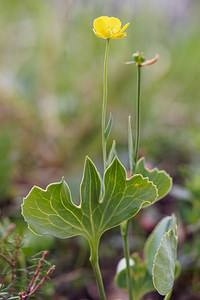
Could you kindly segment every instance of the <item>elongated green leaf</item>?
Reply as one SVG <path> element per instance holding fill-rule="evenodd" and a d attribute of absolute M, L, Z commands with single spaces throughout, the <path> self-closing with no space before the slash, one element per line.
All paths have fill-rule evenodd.
<path fill-rule="evenodd" d="M 154 259 L 153 272 L 153 282 L 156 289 L 161 295 L 165 295 L 169 293 L 172 289 L 174 283 L 175 275 L 175 268 L 177 253 L 177 241 L 176 228 L 174 228 L 169 231 L 165 233 L 162 239 L 159 247 L 157 251 Z"/>
<path fill-rule="evenodd" d="M 131 174 L 132 174 L 134 167 L 134 156 L 133 141 L 132 131 L 131 122 L 131 116 L 129 116 L 128 121 L 128 144 L 129 156 L 129 160 L 130 170 Z"/>
<path fill-rule="evenodd" d="M 152 274 L 153 264 L 154 258 L 156 254 L 158 248 L 161 242 L 161 240 L 164 234 L 173 228 L 176 224 L 176 220 L 175 216 L 168 216 L 164 218 L 163 218 L 155 228 L 154 230 L 148 238 L 145 244 L 144 251 L 145 260 L 147 261 L 147 267 L 149 271 L 150 274 Z"/>
<path fill-rule="evenodd" d="M 109 118 L 108 123 L 105 130 L 105 137 L 106 143 L 108 139 L 112 128 L 113 118 L 112 119 L 112 115 L 111 112 Z"/>
<path fill-rule="evenodd" d="M 101 200 L 101 182 L 96 167 L 89 158 L 86 158 L 82 183 L 81 184 L 81 202 L 78 207 L 72 202 L 69 187 L 63 179 L 61 182 L 49 185 L 45 191 L 35 186 L 24 200 L 22 207 L 22 213 L 30 228 L 34 232 L 38 234 L 51 234 L 57 237 L 66 238 L 76 235 L 84 235 L 89 241 L 93 240 L 98 241 L 102 234 L 110 228 L 116 226 L 135 215 L 140 209 L 144 203 L 151 203 L 155 201 L 157 196 L 157 190 L 154 185 L 141 175 L 136 175 L 127 180 L 126 177 L 126 171 L 117 158 L 111 164 L 106 170 L 104 178 L 104 196 Z"/>
<path fill-rule="evenodd" d="M 141 174 L 145 177 L 148 177 L 150 181 L 152 181 L 156 186 L 158 190 L 158 196 L 157 200 L 161 199 L 162 198 L 168 193 L 171 188 L 172 184 L 172 180 L 170 176 L 164 171 L 161 171 L 156 168 L 150 170 L 146 168 L 145 167 L 145 159 L 144 157 L 140 159 L 137 164 L 137 172 L 135 173 Z"/>
<path fill-rule="evenodd" d="M 136 252 L 132 254 L 130 259 L 131 273 L 132 288 L 133 296 L 134 300 L 138 300 L 140 299 L 147 293 L 154 291 L 154 287 L 153 285 L 152 278 L 148 272 L 145 261 L 144 263 Z M 119 263 L 117 269 L 117 273 L 115 277 L 115 282 L 118 287 L 127 290 L 127 283 L 126 268 L 126 264 L 125 259 L 122 259 Z"/>
<path fill-rule="evenodd" d="M 116 143 L 114 139 L 108 156 L 107 163 L 107 167 L 111 164 L 115 157 L 117 153 L 116 152 Z"/>

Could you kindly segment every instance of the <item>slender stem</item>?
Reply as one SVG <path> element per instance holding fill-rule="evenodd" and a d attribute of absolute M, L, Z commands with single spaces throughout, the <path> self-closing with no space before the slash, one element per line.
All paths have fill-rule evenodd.
<path fill-rule="evenodd" d="M 130 222 L 130 220 L 127 221 L 121 224 L 121 232 L 123 239 L 124 254 L 126 262 L 126 273 L 127 285 L 129 297 L 129 300 L 133 300 L 132 285 L 131 277 L 130 266 L 130 255 L 129 251 L 128 234 Z"/>
<path fill-rule="evenodd" d="M 104 171 L 106 168 L 107 159 L 106 146 L 105 130 L 106 126 L 106 115 L 107 95 L 107 63 L 108 59 L 109 45 L 110 39 L 106 39 L 106 45 L 104 61 L 103 85 L 103 94 L 102 115 L 102 143 L 103 159 Z M 91 252 L 90 261 L 94 271 L 96 279 L 101 300 L 106 300 L 106 297 L 101 273 L 99 265 L 98 250 L 98 242 L 94 243 L 94 244 L 90 243 Z"/>
<path fill-rule="evenodd" d="M 172 290 L 165 296 L 164 300 L 169 300 L 171 296 L 172 292 Z"/>
<path fill-rule="evenodd" d="M 91 252 L 90 261 L 93 268 L 93 270 L 95 274 L 96 280 L 98 287 L 100 298 L 102 300 L 106 300 L 106 296 L 105 294 L 103 282 L 101 273 L 99 265 L 98 248 L 98 243 L 96 243 L 92 246 L 90 243 Z"/>
<path fill-rule="evenodd" d="M 136 172 L 137 168 L 138 154 L 139 150 L 140 134 L 140 120 L 141 110 L 140 97 L 141 79 L 141 75 L 140 71 L 141 66 L 137 64 L 137 93 L 136 112 L 136 116 L 137 114 L 136 121 L 136 138 L 134 156 L 134 166 L 132 171 L 131 169 L 131 177 Z M 125 226 L 124 230 L 124 234 L 122 234 L 123 238 L 124 253 L 126 261 L 127 279 L 127 284 L 129 296 L 129 300 L 133 300 L 132 286 L 131 279 L 130 262 L 129 264 L 130 256 L 128 244 L 128 234 L 130 221 L 127 221 L 124 226 Z"/>
<path fill-rule="evenodd" d="M 106 163 L 107 159 L 106 154 L 106 146 L 105 129 L 106 114 L 107 96 L 107 62 L 108 58 L 109 46 L 110 39 L 107 39 L 106 41 L 106 45 L 104 61 L 104 66 L 103 83 L 103 97 L 102 114 L 102 145 L 103 155 L 104 171 L 106 168 Z"/>
<path fill-rule="evenodd" d="M 134 159 L 134 167 L 133 174 L 130 175 L 133 175 L 136 171 L 137 167 L 138 155 L 139 150 L 140 134 L 140 119 L 141 111 L 140 96 L 141 78 L 141 70 L 140 72 L 141 67 L 139 64 L 137 67 L 137 95 L 136 110 L 137 114 L 136 123 L 136 136 L 135 149 L 134 154 L 135 152 Z"/>

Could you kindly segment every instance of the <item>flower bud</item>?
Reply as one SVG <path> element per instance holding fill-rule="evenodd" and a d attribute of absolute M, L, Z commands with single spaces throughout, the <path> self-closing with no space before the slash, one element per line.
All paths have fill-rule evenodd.
<path fill-rule="evenodd" d="M 137 64 L 138 65 L 142 65 L 140 64 L 146 61 L 146 60 L 144 56 L 143 57 L 143 52 L 140 52 L 138 51 L 132 55 L 133 59 Z"/>

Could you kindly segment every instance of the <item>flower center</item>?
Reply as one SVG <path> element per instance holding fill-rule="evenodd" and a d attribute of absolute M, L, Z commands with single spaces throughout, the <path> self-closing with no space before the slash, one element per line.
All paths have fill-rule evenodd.
<path fill-rule="evenodd" d="M 114 34 L 115 33 L 113 28 L 109 25 L 108 26 L 108 27 L 106 31 L 106 36 L 109 38 L 111 38 Z"/>

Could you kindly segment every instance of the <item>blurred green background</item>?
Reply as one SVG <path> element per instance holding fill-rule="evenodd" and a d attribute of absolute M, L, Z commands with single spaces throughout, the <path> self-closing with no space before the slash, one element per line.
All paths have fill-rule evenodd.
<path fill-rule="evenodd" d="M 200 154 L 200 90 L 199 86 L 200 70 L 200 31 L 199 20 L 200 4 L 199 0 L 172 0 L 168 1 L 150 0 L 115 0 L 111 1 L 73 0 L 0 0 L 0 183 L 0 205 L 1 219 L 7 216 L 16 222 L 21 233 L 26 229 L 26 225 L 20 215 L 20 206 L 22 199 L 34 184 L 44 187 L 52 181 L 59 181 L 63 175 L 70 185 L 75 202 L 78 202 L 78 186 L 80 182 L 85 155 L 89 155 L 101 170 L 102 165 L 101 132 L 102 80 L 105 41 L 93 35 L 92 26 L 94 18 L 104 15 L 119 17 L 123 24 L 130 22 L 126 38 L 111 41 L 108 70 L 108 105 L 107 112 L 113 112 L 114 124 L 109 144 L 115 139 L 119 156 L 128 169 L 127 136 L 127 119 L 130 114 L 135 122 L 136 69 L 134 65 L 124 65 L 123 62 L 131 59 L 132 54 L 138 50 L 143 51 L 146 58 L 150 59 L 159 53 L 160 59 L 154 66 L 142 68 L 142 118 L 140 155 L 145 155 L 151 164 L 163 168 L 170 173 L 178 187 L 172 191 L 171 209 L 165 210 L 166 204 L 158 204 L 161 214 L 168 214 L 175 210 L 180 217 L 180 223 L 196 223 L 199 215 L 189 220 L 185 215 L 191 216 L 192 206 L 190 193 L 181 211 L 180 199 L 185 198 L 185 190 L 191 190 L 192 177 L 199 178 Z M 199 210 L 200 192 L 196 195 Z M 196 180 L 197 190 L 200 191 L 200 182 Z M 47 240 L 47 247 L 55 242 Z"/>

